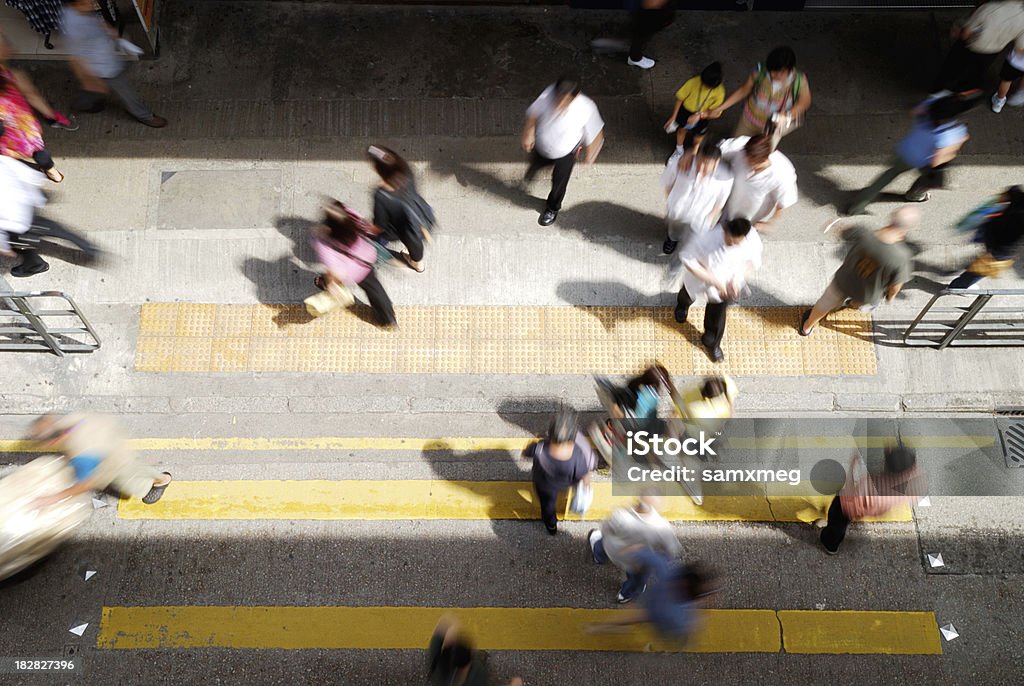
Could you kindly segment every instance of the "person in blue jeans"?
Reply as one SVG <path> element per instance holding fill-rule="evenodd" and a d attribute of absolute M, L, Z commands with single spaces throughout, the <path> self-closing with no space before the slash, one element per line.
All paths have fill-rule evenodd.
<path fill-rule="evenodd" d="M 942 187 L 947 169 L 969 138 L 967 126 L 955 118 L 980 102 L 982 98 L 981 91 L 932 96 L 921 102 L 912 112 L 912 124 L 910 130 L 899 142 L 889 167 L 867 187 L 859 191 L 845 211 L 849 215 L 861 214 L 893 180 L 909 171 L 918 170 L 919 175 L 905 195 L 906 200 L 912 202 L 925 202 L 930 196 L 928 189 Z"/>
<path fill-rule="evenodd" d="M 596 457 L 589 441 L 583 433 L 579 431 L 575 414 L 567 411 L 562 411 L 555 418 L 549 430 L 547 439 L 534 443 L 524 452 L 524 456 L 533 458 L 532 476 L 533 484 L 539 500 L 542 520 L 548 533 L 554 536 L 557 532 L 557 521 L 556 504 L 560 495 L 579 482 L 589 486 L 591 473 L 596 467 Z"/>
<path fill-rule="evenodd" d="M 636 566 L 628 551 L 640 546 L 657 550 L 671 559 L 677 558 L 682 551 L 682 547 L 669 523 L 657 511 L 659 497 L 652 495 L 643 495 L 631 507 L 615 509 L 599 529 L 592 529 L 587 536 L 594 563 L 603 564 L 610 561 L 626 575 L 617 595 L 617 600 L 620 604 L 629 603 L 643 592 L 645 585 L 642 570 Z"/>

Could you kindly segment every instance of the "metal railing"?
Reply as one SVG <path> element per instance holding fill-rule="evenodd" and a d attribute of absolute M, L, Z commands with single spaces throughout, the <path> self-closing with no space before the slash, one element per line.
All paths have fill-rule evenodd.
<path fill-rule="evenodd" d="M 903 334 L 903 342 L 907 345 L 936 345 L 940 351 L 959 339 L 972 345 L 991 346 L 1000 346 L 1024 344 L 1024 306 L 985 308 L 994 297 L 1009 296 L 1024 296 L 1024 289 L 958 289 L 946 288 L 933 296 Z M 971 304 L 952 307 L 934 307 L 937 301 L 945 296 L 973 297 Z M 928 313 L 940 313 L 944 315 L 960 315 L 940 320 L 925 320 Z M 986 317 L 978 319 L 984 309 Z M 918 336 L 912 337 L 916 330 Z"/>
<path fill-rule="evenodd" d="M 101 342 L 95 331 L 71 297 L 59 291 L 14 291 L 4 279 L 0 276 L 0 351 L 49 351 L 59 356 L 72 352 L 91 352 L 100 348 Z M 33 300 L 41 306 L 33 307 Z"/>

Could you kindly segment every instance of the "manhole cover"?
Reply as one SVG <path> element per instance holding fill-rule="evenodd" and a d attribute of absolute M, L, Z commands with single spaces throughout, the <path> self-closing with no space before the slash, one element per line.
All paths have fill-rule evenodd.
<path fill-rule="evenodd" d="M 1004 453 L 1007 466 L 1012 467 L 1024 468 L 1024 422 L 1015 422 L 1002 431 L 1002 436 Z"/>

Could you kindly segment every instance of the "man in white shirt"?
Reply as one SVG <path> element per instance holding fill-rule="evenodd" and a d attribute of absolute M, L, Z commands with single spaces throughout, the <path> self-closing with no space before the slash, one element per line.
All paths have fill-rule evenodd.
<path fill-rule="evenodd" d="M 738 137 L 721 142 L 722 159 L 730 165 L 734 179 L 732 191 L 723 214 L 726 220 L 741 218 L 748 219 L 759 232 L 769 231 L 782 215 L 783 210 L 795 204 L 798 198 L 796 172 L 789 160 L 779 151 L 772 152 L 771 136 L 761 134 L 751 137 Z"/>
<path fill-rule="evenodd" d="M 714 227 L 729 197 L 733 184 L 732 174 L 728 167 L 720 164 L 722 155 L 717 145 L 701 145 L 696 154 L 675 154 L 669 161 L 661 177 L 661 182 L 667 197 L 667 237 L 663 245 L 663 254 L 670 254 L 674 252 L 679 242 L 692 233 L 705 233 Z"/>
<path fill-rule="evenodd" d="M 594 102 L 580 92 L 579 82 L 563 77 L 543 91 L 527 110 L 527 118 L 522 135 L 522 148 L 532 156 L 522 184 L 527 187 L 539 169 L 553 165 L 552 188 L 547 199 L 545 210 L 538 220 L 540 225 L 547 226 L 554 222 L 560 209 L 577 156 L 582 150 L 586 164 L 595 162 L 603 144 L 603 121 Z"/>
<path fill-rule="evenodd" d="M 1024 50 L 1024 2 L 1020 0 L 990 0 L 980 6 L 963 22 L 955 26 L 951 32 L 955 41 L 940 69 L 940 73 L 932 87 L 933 93 L 947 90 L 957 92 L 984 87 L 985 75 L 989 67 L 1011 41 L 1017 49 Z"/>
<path fill-rule="evenodd" d="M 683 550 L 671 525 L 658 513 L 659 497 L 651 495 L 640 496 L 635 504 L 628 508 L 617 508 L 601 525 L 600 529 L 593 529 L 587 534 L 594 563 L 601 564 L 610 561 L 627 574 L 621 586 L 616 599 L 620 604 L 628 603 L 641 594 L 645 587 L 642 571 L 633 564 L 631 553 L 636 546 L 655 549 L 671 558 L 677 558 Z"/>
<path fill-rule="evenodd" d="M 758 233 L 746 218 L 737 218 L 724 222 L 708 233 L 695 236 L 684 248 L 670 270 L 670 277 L 675 282 L 682 275 L 683 286 L 678 292 L 675 318 L 678 323 L 685 323 L 691 306 L 700 298 L 706 298 L 703 335 L 701 341 L 712 361 L 719 362 L 725 358 L 720 346 L 725 331 L 727 307 L 745 293 L 747 280 L 761 265 L 763 246 Z"/>

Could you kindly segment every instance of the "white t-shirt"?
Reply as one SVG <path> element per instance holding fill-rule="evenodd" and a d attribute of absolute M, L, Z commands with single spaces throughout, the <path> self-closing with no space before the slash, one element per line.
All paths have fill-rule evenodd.
<path fill-rule="evenodd" d="M 723 215 L 728 220 L 743 217 L 755 223 L 769 219 L 777 209 L 784 209 L 796 203 L 798 196 L 796 172 L 789 160 L 778 150 L 769 155 L 769 167 L 755 174 L 748 164 L 744 149 L 749 137 L 738 137 L 721 142 L 723 162 L 729 163 L 734 177 L 733 188 Z"/>
<path fill-rule="evenodd" d="M 1012 41 L 1018 49 L 1024 49 L 1024 4 L 1019 0 L 991 0 L 974 11 L 964 26 L 971 34 L 966 41 L 973 52 L 984 54 L 991 54 L 1000 52 Z"/>
<path fill-rule="evenodd" d="M 582 142 L 586 145 L 590 145 L 602 130 L 604 123 L 593 100 L 582 94 L 577 95 L 563 111 L 558 111 L 554 85 L 550 85 L 527 109 L 527 117 L 537 119 L 535 138 L 535 149 L 542 156 L 549 159 L 557 159 L 568 155 Z"/>
<path fill-rule="evenodd" d="M 688 294 L 695 300 L 704 295 L 711 303 L 719 303 L 724 300 L 717 290 L 695 275 L 686 265 L 698 263 L 712 273 L 719 281 L 728 282 L 739 276 L 743 281 L 748 268 L 755 271 L 761 267 L 763 245 L 757 231 L 753 228 L 739 244 L 729 246 L 725 245 L 725 228 L 720 225 L 707 233 L 694 235 L 678 256 L 683 268 L 683 283 Z"/>
<path fill-rule="evenodd" d="M 45 178 L 43 174 L 31 168 L 27 164 L 6 156 L 0 156 L 0 249 L 9 250 L 8 234 L 23 234 L 29 230 L 36 209 L 43 206 L 46 200 L 40 188 Z"/>
<path fill-rule="evenodd" d="M 681 155 L 675 154 L 670 159 L 661 177 L 662 188 L 669 189 L 667 199 L 667 215 L 670 220 L 685 223 L 692 229 L 699 232 L 706 232 L 716 224 L 717 216 L 712 215 L 717 208 L 720 212 L 729 198 L 733 183 L 732 174 L 727 165 L 720 163 L 713 174 L 703 177 L 698 177 L 696 159 L 691 164 L 689 170 L 680 170 L 678 166 Z"/>

